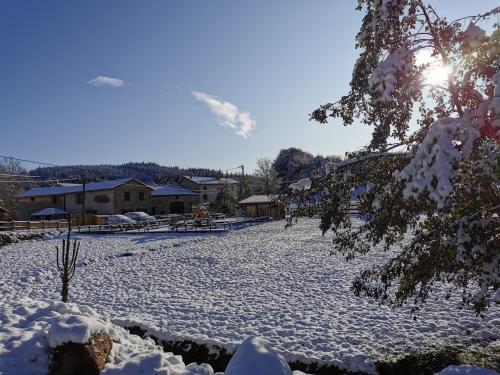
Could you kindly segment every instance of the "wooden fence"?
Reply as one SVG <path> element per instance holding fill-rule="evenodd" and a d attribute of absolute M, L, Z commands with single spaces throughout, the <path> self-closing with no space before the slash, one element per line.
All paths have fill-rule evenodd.
<path fill-rule="evenodd" d="M 28 221 L 0 221 L 0 231 L 8 231 L 31 230 L 58 229 L 68 228 L 68 222 L 65 218 L 60 220 L 50 220 Z M 106 215 L 100 215 L 86 214 L 85 219 L 86 225 L 100 225 L 106 223 Z M 82 215 L 78 214 L 71 215 L 71 223 L 73 228 L 83 225 Z"/>
<path fill-rule="evenodd" d="M 20 221 L 0 222 L 0 231 L 8 231 L 31 230 L 57 229 L 68 228 L 68 220 L 53 220 L 51 221 Z"/>

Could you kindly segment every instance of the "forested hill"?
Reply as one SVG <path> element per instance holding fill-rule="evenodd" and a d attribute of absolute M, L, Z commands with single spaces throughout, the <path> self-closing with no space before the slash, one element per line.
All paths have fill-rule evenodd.
<path fill-rule="evenodd" d="M 196 168 L 183 168 L 166 166 L 162 166 L 155 163 L 147 163 L 143 162 L 139 163 L 133 162 L 117 165 L 111 165 L 107 164 L 99 165 L 83 165 L 48 167 L 43 167 L 34 169 L 29 172 L 32 175 L 40 176 L 43 179 L 62 179 L 79 178 L 84 176 L 90 179 L 115 179 L 133 177 L 147 183 L 173 183 L 178 182 L 181 176 L 186 175 L 211 176 L 215 177 L 220 176 L 220 172 L 212 169 Z"/>

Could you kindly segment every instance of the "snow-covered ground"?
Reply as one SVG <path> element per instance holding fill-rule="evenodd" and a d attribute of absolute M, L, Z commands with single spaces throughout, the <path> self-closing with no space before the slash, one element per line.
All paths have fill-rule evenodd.
<path fill-rule="evenodd" d="M 68 342 L 79 343 L 87 343 L 94 333 L 106 334 L 114 341 L 105 367 L 102 373 L 108 375 L 115 374 L 126 375 L 130 374 L 187 375 L 214 375 L 213 369 L 207 364 L 198 365 L 194 363 L 186 366 L 181 356 L 165 352 L 150 339 L 142 339 L 113 324 L 107 319 L 100 316 L 89 307 L 52 301 L 48 303 L 25 298 L 18 300 L 7 298 L 0 301 L 0 375 L 39 375 L 46 374 L 49 367 L 50 350 Z"/>
<path fill-rule="evenodd" d="M 86 305 L 124 325 L 136 324 L 149 329 L 161 338 L 190 339 L 202 342 L 219 344 L 232 349 L 250 336 L 263 336 L 288 359 L 319 360 L 356 370 L 373 371 L 373 362 L 388 354 L 398 354 L 435 344 L 478 343 L 494 341 L 500 337 L 500 310 L 494 305 L 483 321 L 468 311 L 457 310 L 455 301 L 429 301 L 414 321 L 406 308 L 393 310 L 366 299 L 355 297 L 349 289 L 353 278 L 362 267 L 379 262 L 388 255 L 375 251 L 366 257 L 347 262 L 340 257 L 330 256 L 331 236 L 322 237 L 316 220 L 304 220 L 285 230 L 283 222 L 268 223 L 223 234 L 201 235 L 154 234 L 77 236 L 82 241 L 76 275 L 70 286 L 70 300 L 80 305 Z M 17 243 L 0 248 L 0 298 L 59 299 L 60 282 L 55 265 L 55 247 L 59 239 Z"/>

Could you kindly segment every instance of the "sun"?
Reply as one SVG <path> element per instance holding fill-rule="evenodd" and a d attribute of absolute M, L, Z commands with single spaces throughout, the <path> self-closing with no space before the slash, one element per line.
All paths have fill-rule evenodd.
<path fill-rule="evenodd" d="M 424 84 L 426 84 L 434 86 L 446 83 L 451 72 L 451 67 L 443 63 L 442 59 L 432 55 L 431 51 L 428 49 L 422 49 L 417 53 L 416 57 L 416 61 L 417 65 L 428 64 L 429 65 L 423 74 L 424 76 Z"/>
<path fill-rule="evenodd" d="M 441 64 L 435 66 L 431 65 L 424 74 L 425 78 L 423 82 L 431 85 L 438 85 L 447 82 L 449 75 L 451 71 L 450 67 L 446 65 Z"/>

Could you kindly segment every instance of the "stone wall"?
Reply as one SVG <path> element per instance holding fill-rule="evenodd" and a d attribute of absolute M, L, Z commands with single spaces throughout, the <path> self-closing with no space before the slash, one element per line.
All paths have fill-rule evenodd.
<path fill-rule="evenodd" d="M 87 213 L 93 213 L 99 215 L 108 215 L 114 213 L 114 195 L 113 190 L 98 190 L 94 191 L 85 191 L 85 208 Z M 82 213 L 82 203 L 78 203 L 77 198 L 77 193 L 65 194 L 66 204 L 66 211 L 73 213 Z M 107 197 L 108 201 L 106 202 L 101 201 L 103 196 Z"/>
<path fill-rule="evenodd" d="M 150 213 L 151 211 L 151 195 L 152 189 L 149 187 L 135 181 L 131 181 L 126 184 L 119 186 L 114 189 L 114 213 L 121 214 L 128 212 L 139 211 Z M 125 193 L 130 193 L 130 201 L 125 200 Z M 144 200 L 140 200 L 139 192 L 144 194 Z"/>

